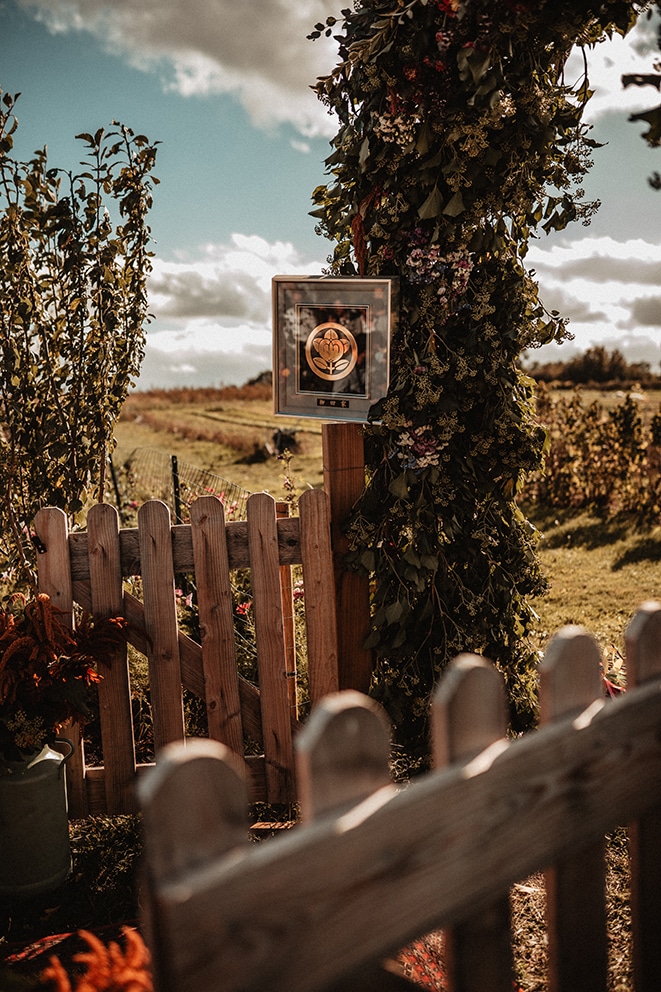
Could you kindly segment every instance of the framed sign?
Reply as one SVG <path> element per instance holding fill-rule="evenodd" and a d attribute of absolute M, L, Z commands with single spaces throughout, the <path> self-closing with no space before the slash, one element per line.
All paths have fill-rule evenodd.
<path fill-rule="evenodd" d="M 389 376 L 389 344 L 397 313 L 397 280 L 388 278 L 279 276 L 273 278 L 274 409 L 277 414 L 335 420 L 366 421 L 369 408 L 387 393 Z"/>

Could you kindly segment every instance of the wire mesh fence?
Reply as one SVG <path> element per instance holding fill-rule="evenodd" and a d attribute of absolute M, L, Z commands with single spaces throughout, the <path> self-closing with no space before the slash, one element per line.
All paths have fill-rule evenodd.
<path fill-rule="evenodd" d="M 140 495 L 141 500 L 147 498 L 161 499 L 170 507 L 177 523 L 187 518 L 189 505 L 196 497 L 204 495 L 215 495 L 224 503 L 226 518 L 235 520 L 246 519 L 246 503 L 250 492 L 235 484 L 209 471 L 180 460 L 175 456 L 159 449 L 149 448 L 136 448 L 124 464 L 127 482 L 132 491 Z"/>

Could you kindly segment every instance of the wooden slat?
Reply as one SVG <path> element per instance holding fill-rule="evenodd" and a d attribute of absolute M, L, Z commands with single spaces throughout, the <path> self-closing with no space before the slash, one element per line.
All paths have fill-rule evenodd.
<path fill-rule="evenodd" d="M 187 745 L 173 744 L 163 749 L 155 768 L 137 784 L 143 809 L 147 862 L 147 938 L 152 950 L 157 989 L 206 991 L 189 982 L 188 976 L 180 971 L 181 947 L 193 943 L 198 952 L 211 956 L 214 949 L 208 947 L 206 930 L 169 932 L 162 922 L 157 893 L 163 882 L 205 871 L 226 852 L 248 845 L 247 794 L 244 774 L 238 757 L 218 741 L 192 740 Z M 220 986 L 216 975 L 215 988 Z"/>
<path fill-rule="evenodd" d="M 328 566 L 332 559 L 328 497 L 322 490 L 307 490 L 299 499 L 299 511 L 301 522 L 301 551 L 304 579 L 306 634 L 310 699 L 314 706 L 325 696 L 338 691 L 339 683 L 338 664 L 337 629 L 335 602 L 330 585 L 332 579 L 328 572 Z"/>
<path fill-rule="evenodd" d="M 275 503 L 274 499 L 265 492 L 251 495 L 247 502 L 248 527 L 256 643 L 262 718 L 262 730 L 266 765 L 267 791 L 270 803 L 285 803 L 294 801 L 294 760 L 283 629 Z"/>
<path fill-rule="evenodd" d="M 298 716 L 297 679 L 297 659 L 295 629 L 295 620 L 292 567 L 287 565 L 280 565 L 280 584 L 282 604 L 283 624 L 283 630 L 286 664 L 288 693 L 290 708 L 290 713 L 293 720 L 297 720 Z M 278 520 L 288 518 L 290 514 L 290 504 L 284 501 L 276 502 L 276 513 Z"/>
<path fill-rule="evenodd" d="M 637 992 L 654 992 L 661 988 L 661 941 L 659 937 L 659 922 L 661 918 L 661 804 L 649 810 L 629 827 L 629 838 L 631 858 L 631 906 L 632 910 L 634 979 Z M 625 634 L 627 678 L 630 687 L 640 686 L 661 677 L 661 602 L 647 601 L 637 612 Z"/>
<path fill-rule="evenodd" d="M 360 693 L 347 691 L 327 696 L 315 709 L 296 740 L 296 767 L 301 820 L 304 824 L 328 815 L 338 816 L 367 799 L 381 788 L 391 784 L 389 761 L 390 753 L 390 728 L 384 712 L 376 703 Z M 369 962 L 341 977 L 327 992 L 366 992 L 369 988 L 380 991 L 416 988 L 394 972 L 396 961 L 383 962 Z"/>
<path fill-rule="evenodd" d="M 549 992 L 571 992 L 574 988 L 586 992 L 605 992 L 607 985 L 607 952 L 605 875 L 606 867 L 604 838 L 585 846 L 572 843 L 571 852 L 546 872 L 546 901 L 549 948 Z M 570 626 L 562 629 L 550 641 L 540 668 L 540 712 L 542 725 L 580 713 L 604 695 L 601 673 L 601 653 L 593 637 L 580 627 Z"/>
<path fill-rule="evenodd" d="M 277 531 L 279 560 L 281 565 L 300 565 L 299 517 L 291 517 L 278 521 Z M 243 521 L 230 521 L 226 523 L 229 565 L 232 570 L 250 567 L 247 533 L 247 523 Z M 173 567 L 176 574 L 193 572 L 194 562 L 191 531 L 188 523 L 172 526 Z M 139 532 L 138 528 L 123 528 L 120 537 L 122 576 L 127 577 L 141 574 Z M 86 531 L 80 531 L 70 535 L 71 576 L 74 581 L 84 581 L 89 579 L 89 569 Z"/>
<path fill-rule="evenodd" d="M 123 813 L 135 810 L 134 786 L 135 766 L 134 736 L 126 644 L 119 646 L 98 665 L 102 680 L 98 686 L 102 743 L 105 769 L 106 812 Z M 90 509 L 87 520 L 92 613 L 95 617 L 122 616 L 124 609 L 119 544 L 119 516 L 116 509 L 108 504 L 98 504 Z"/>
<path fill-rule="evenodd" d="M 167 743 L 184 739 L 184 723 L 181 668 L 180 664 L 169 509 L 162 501 L 152 500 L 142 505 L 138 514 L 144 602 L 145 606 L 145 632 L 148 642 L 148 661 L 155 750 L 157 754 Z"/>
<path fill-rule="evenodd" d="M 350 570 L 346 566 L 344 557 L 349 548 L 344 527 L 357 500 L 363 491 L 365 484 L 364 450 L 362 425 L 349 423 L 324 423 L 322 427 L 322 449 L 324 488 L 329 497 L 332 526 L 332 544 L 334 555 L 334 577 L 338 630 L 339 689 L 354 689 L 366 693 L 370 686 L 373 664 L 372 653 L 362 647 L 370 631 L 370 608 L 369 577 Z"/>
<path fill-rule="evenodd" d="M 304 823 L 332 813 L 336 814 L 358 804 L 382 787 L 391 784 L 389 764 L 390 738 L 388 721 L 382 709 L 373 701 L 361 694 L 349 690 L 328 696 L 315 709 L 296 739 L 296 762 L 301 818 Z"/>
<path fill-rule="evenodd" d="M 163 885 L 159 893 L 159 921 L 165 934 L 204 934 L 204 943 L 184 941 L 177 970 L 187 979 L 181 991 L 210 989 L 222 973 L 224 991 L 313 992 L 348 970 L 436 926 L 454 924 L 493 903 L 507 887 L 564 854 L 570 845 L 584 846 L 628 816 L 636 816 L 661 800 L 661 689 L 651 684 L 607 704 L 599 702 L 578 717 L 560 721 L 516 741 L 497 743 L 466 764 L 419 778 L 403 791 L 387 786 L 341 817 L 321 820 L 252 849 L 247 856 L 233 855 L 213 868 Z M 223 947 L 222 969 L 207 948 Z"/>
<path fill-rule="evenodd" d="M 490 663 L 475 655 L 465 654 L 455 659 L 436 691 L 432 706 L 432 737 L 435 768 L 445 768 L 456 762 L 467 761 L 505 737 L 507 729 L 507 711 L 503 678 Z M 511 939 L 510 898 L 505 894 L 469 919 L 448 929 L 445 934 L 445 950 L 449 992 L 511 992 L 514 972 Z"/>
<path fill-rule="evenodd" d="M 59 508 L 43 508 L 37 514 L 34 521 L 35 532 L 45 550 L 37 555 L 38 584 L 40 592 L 47 593 L 53 604 L 64 613 L 63 621 L 71 626 L 73 622 L 73 590 L 71 578 L 68 538 L 68 521 L 65 513 Z M 83 817 L 87 815 L 87 799 L 84 781 L 85 763 L 83 738 L 79 722 L 68 722 L 61 733 L 74 743 L 74 753 L 67 763 L 66 769 L 68 808 L 70 817 Z"/>
<path fill-rule="evenodd" d="M 227 550 L 223 502 L 213 496 L 207 496 L 194 501 L 190 507 L 191 526 L 201 635 L 206 707 L 210 737 L 225 744 L 238 754 L 243 755 L 243 737 L 234 634 L 233 606 Z"/>

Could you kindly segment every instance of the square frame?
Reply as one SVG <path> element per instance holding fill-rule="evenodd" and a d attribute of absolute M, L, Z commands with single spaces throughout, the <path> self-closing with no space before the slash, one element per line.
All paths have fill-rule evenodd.
<path fill-rule="evenodd" d="M 274 412 L 279 415 L 339 421 L 367 422 L 369 409 L 386 394 L 389 382 L 390 342 L 398 312 L 398 279 L 376 278 L 276 275 L 272 281 L 273 327 Z"/>

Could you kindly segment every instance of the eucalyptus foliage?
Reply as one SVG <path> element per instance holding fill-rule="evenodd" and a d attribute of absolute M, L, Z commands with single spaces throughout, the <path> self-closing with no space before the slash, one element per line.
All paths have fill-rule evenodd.
<path fill-rule="evenodd" d="M 0 553 L 6 567 L 19 567 L 24 579 L 30 579 L 32 558 L 28 535 L 32 519 L 41 505 L 56 505 L 73 516 L 89 498 L 103 499 L 107 457 L 113 446 L 113 427 L 130 386 L 137 377 L 144 351 L 145 324 L 148 320 L 146 281 L 151 268 L 150 231 L 145 219 L 152 202 L 155 145 L 121 124 L 77 136 L 87 149 L 78 174 L 50 167 L 45 147 L 26 163 L 10 157 L 17 125 L 14 96 L 4 93 L 0 110 L 0 344 L 2 363 L 0 394 Z"/>
<path fill-rule="evenodd" d="M 526 474 L 539 466 L 547 435 L 535 416 L 533 384 L 517 367 L 519 352 L 568 336 L 564 319 L 543 307 L 534 278 L 523 263 L 530 238 L 580 220 L 587 224 L 598 204 L 585 202 L 580 183 L 590 165 L 594 143 L 581 117 L 590 92 L 586 66 L 578 81 L 565 79 L 564 67 L 574 46 L 588 47 L 614 33 L 626 34 L 645 4 L 608 0 L 358 0 L 353 9 L 317 25 L 312 37 L 334 32 L 339 44 L 339 62 L 329 76 L 319 79 L 316 91 L 340 123 L 327 164 L 331 179 L 312 194 L 320 231 L 336 243 L 329 267 L 333 273 L 400 277 L 400 325 L 392 344 L 390 389 L 386 398 L 373 408 L 367 433 L 369 480 L 352 522 L 353 562 L 375 576 L 371 645 L 377 656 L 374 692 L 385 704 L 408 743 L 420 735 L 432 686 L 449 659 L 466 650 L 490 656 L 504 670 L 517 726 L 531 721 L 535 704 L 534 656 L 528 637 L 534 617 L 529 600 L 546 589 L 536 550 L 536 532 L 515 503 Z"/>

